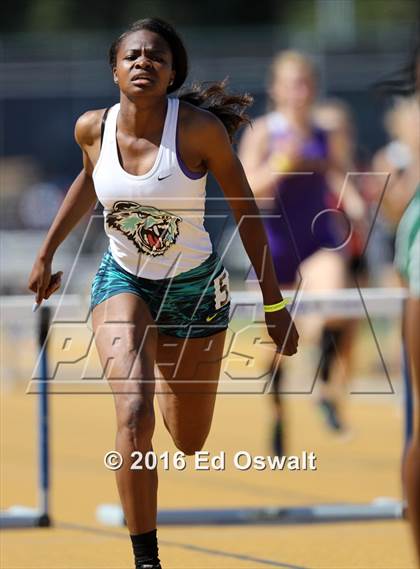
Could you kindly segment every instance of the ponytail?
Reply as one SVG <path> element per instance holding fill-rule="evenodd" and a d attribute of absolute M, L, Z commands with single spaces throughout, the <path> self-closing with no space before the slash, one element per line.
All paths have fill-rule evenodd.
<path fill-rule="evenodd" d="M 245 113 L 246 109 L 252 104 L 253 98 L 248 94 L 234 94 L 226 92 L 225 88 L 227 83 L 226 79 L 222 81 L 211 83 L 207 82 L 203 83 L 194 83 L 190 89 L 180 92 L 179 99 L 206 110 L 212 113 L 220 119 L 224 125 L 232 142 L 235 134 L 240 127 L 250 123 L 250 119 Z"/>

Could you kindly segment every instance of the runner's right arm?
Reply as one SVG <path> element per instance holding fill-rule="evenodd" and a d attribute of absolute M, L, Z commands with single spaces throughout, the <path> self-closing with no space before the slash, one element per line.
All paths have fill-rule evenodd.
<path fill-rule="evenodd" d="M 36 301 L 39 305 L 43 298 L 47 298 L 60 287 L 60 283 L 62 272 L 51 274 L 51 267 L 54 254 L 58 247 L 66 238 L 77 224 L 96 202 L 96 196 L 92 176 L 94 166 L 92 161 L 99 156 L 101 119 L 104 110 L 87 112 L 78 119 L 75 129 L 75 138 L 83 153 L 83 168 L 71 185 L 52 224 L 35 260 L 28 282 L 29 290 L 36 293 Z"/>

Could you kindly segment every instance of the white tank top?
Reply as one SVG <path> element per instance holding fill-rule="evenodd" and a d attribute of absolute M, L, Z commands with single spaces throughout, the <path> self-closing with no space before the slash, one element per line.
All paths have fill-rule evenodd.
<path fill-rule="evenodd" d="M 190 174 L 177 153 L 177 126 L 179 99 L 168 98 L 167 111 L 160 145 L 154 165 L 146 174 L 136 176 L 125 171 L 119 161 L 116 137 L 116 127 L 120 104 L 111 107 L 106 120 L 100 156 L 93 172 L 94 185 L 99 200 L 104 208 L 104 227 L 109 240 L 109 247 L 115 261 L 128 272 L 149 279 L 169 278 L 196 267 L 206 260 L 212 252 L 212 246 L 208 232 L 204 228 L 205 189 L 207 175 Z"/>

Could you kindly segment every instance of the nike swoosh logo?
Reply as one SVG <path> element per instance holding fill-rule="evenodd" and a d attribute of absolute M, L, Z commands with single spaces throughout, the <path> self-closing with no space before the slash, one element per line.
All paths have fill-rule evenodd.
<path fill-rule="evenodd" d="M 173 174 L 168 174 L 168 175 L 161 177 L 159 175 L 157 179 L 160 181 L 165 179 L 171 176 Z"/>
<path fill-rule="evenodd" d="M 206 317 L 206 322 L 209 322 L 213 320 L 218 314 L 219 313 L 215 313 L 215 314 Z"/>

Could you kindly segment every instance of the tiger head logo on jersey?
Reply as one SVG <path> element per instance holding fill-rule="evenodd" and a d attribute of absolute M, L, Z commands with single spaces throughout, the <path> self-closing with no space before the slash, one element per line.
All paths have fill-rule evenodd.
<path fill-rule="evenodd" d="M 175 243 L 179 233 L 178 224 L 183 219 L 165 210 L 161 210 L 151 206 L 143 206 L 135 202 L 127 201 L 118 201 L 114 203 L 112 210 L 106 217 L 106 223 L 111 227 L 115 228 L 123 233 L 128 239 L 134 243 L 140 253 L 142 253 L 153 256 L 163 255 L 171 245 Z"/>

